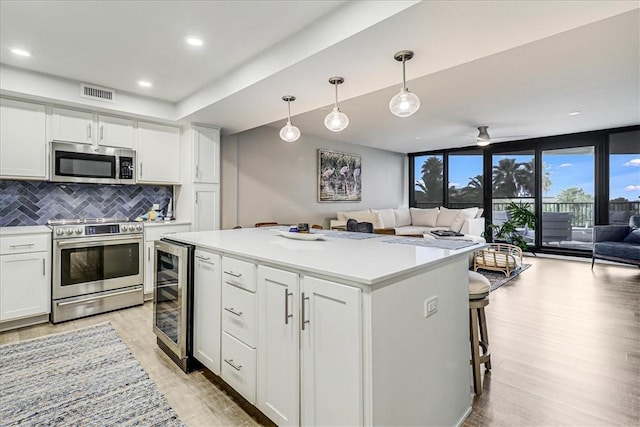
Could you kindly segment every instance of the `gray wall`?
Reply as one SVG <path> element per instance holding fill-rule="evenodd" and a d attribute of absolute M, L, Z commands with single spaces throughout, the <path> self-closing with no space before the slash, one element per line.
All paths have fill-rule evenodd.
<path fill-rule="evenodd" d="M 329 220 L 335 217 L 337 211 L 371 208 L 382 208 L 406 206 L 407 181 L 406 156 L 402 154 L 303 135 L 295 144 L 286 143 L 279 138 L 277 128 L 261 127 L 222 139 L 221 151 L 222 175 L 221 228 L 227 229 L 237 225 L 252 227 L 256 222 L 275 221 L 284 224 L 303 222 L 328 226 Z M 360 155 L 362 163 L 362 202 L 317 202 L 317 152 L 320 148 Z"/>

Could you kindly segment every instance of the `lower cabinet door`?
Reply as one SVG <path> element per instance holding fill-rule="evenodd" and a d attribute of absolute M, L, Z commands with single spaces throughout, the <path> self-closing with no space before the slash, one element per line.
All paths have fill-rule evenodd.
<path fill-rule="evenodd" d="M 248 346 L 227 333 L 228 332 L 222 332 L 222 356 L 221 377 L 225 381 L 246 399 L 250 403 L 256 405 L 256 350 Z"/>
<path fill-rule="evenodd" d="M 301 331 L 301 390 L 302 425 L 307 426 L 344 425 L 357 426 L 363 425 L 363 386 L 361 289 L 310 277 L 304 277 L 301 289 L 301 320 L 303 329 Z"/>
<path fill-rule="evenodd" d="M 32 316 L 46 314 L 50 312 L 51 299 L 50 295 L 51 281 L 51 269 L 48 252 L 35 252 L 0 256 L 0 321 L 7 321 Z"/>
<path fill-rule="evenodd" d="M 221 371 L 221 317 L 220 313 L 221 307 L 221 259 L 220 255 L 199 250 L 195 250 L 194 285 L 194 357 L 218 376 Z"/>
<path fill-rule="evenodd" d="M 144 246 L 144 256 L 144 294 L 149 295 L 153 293 L 153 282 L 155 270 L 154 263 L 154 241 L 152 240 L 150 241 L 145 241 Z"/>
<path fill-rule="evenodd" d="M 260 410 L 279 426 L 299 426 L 299 331 L 300 327 L 299 310 L 299 275 L 294 273 L 267 267 L 258 266 L 258 334 L 259 338 L 258 355 L 257 405 Z"/>

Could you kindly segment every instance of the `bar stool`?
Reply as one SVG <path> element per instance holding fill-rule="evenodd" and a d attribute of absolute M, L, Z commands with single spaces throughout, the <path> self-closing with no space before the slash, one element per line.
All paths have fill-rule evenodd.
<path fill-rule="evenodd" d="M 490 354 L 486 318 L 484 309 L 489 303 L 489 298 L 490 282 L 481 274 L 473 271 L 469 271 L 469 297 L 471 358 L 470 363 L 472 366 L 474 391 L 477 396 L 482 395 L 482 381 L 480 369 L 483 363 L 487 373 L 491 368 Z"/>

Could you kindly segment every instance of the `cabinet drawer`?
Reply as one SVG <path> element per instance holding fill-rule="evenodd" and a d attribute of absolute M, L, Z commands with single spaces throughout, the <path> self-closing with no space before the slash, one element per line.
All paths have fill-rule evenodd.
<path fill-rule="evenodd" d="M 250 348 L 227 333 L 222 333 L 222 360 L 221 375 L 223 379 L 253 405 L 256 405 L 256 353 L 255 349 Z"/>
<path fill-rule="evenodd" d="M 256 295 L 238 287 L 224 283 L 222 289 L 222 330 L 227 332 L 251 347 L 256 347 L 257 325 L 256 320 L 257 318 Z"/>
<path fill-rule="evenodd" d="M 32 252 L 49 251 L 51 246 L 50 241 L 50 236 L 46 234 L 40 234 L 36 235 L 30 234 L 32 235 L 21 235 L 3 236 L 0 239 L 0 255 Z"/>
<path fill-rule="evenodd" d="M 256 266 L 249 262 L 242 261 L 232 258 L 224 257 L 222 261 L 223 275 L 223 282 L 243 288 L 251 292 L 256 292 Z"/>
<path fill-rule="evenodd" d="M 168 224 L 159 224 L 149 225 L 145 224 L 144 229 L 144 237 L 146 241 L 160 240 L 162 235 L 167 234 L 182 232 L 190 232 L 190 224 Z"/>

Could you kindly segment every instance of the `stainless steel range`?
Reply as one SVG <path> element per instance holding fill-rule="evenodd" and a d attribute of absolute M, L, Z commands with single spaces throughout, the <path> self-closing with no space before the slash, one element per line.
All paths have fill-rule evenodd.
<path fill-rule="evenodd" d="M 131 306 L 143 304 L 143 228 L 141 224 L 118 218 L 89 219 L 56 220 L 47 222 L 53 232 L 52 293 L 52 322 L 56 323 Z"/>

